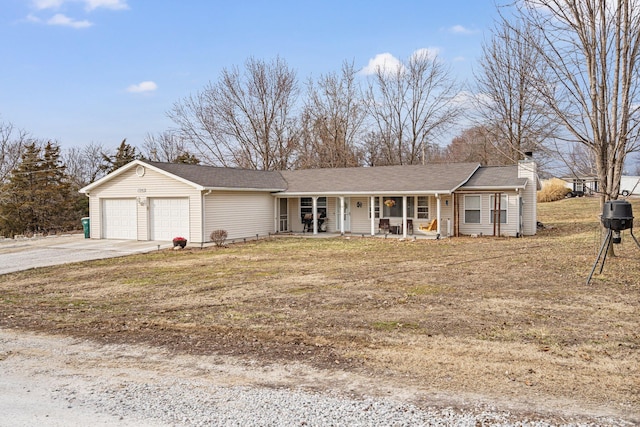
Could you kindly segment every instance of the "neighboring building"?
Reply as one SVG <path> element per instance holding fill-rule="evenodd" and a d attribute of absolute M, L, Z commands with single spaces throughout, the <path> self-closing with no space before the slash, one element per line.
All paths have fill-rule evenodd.
<path fill-rule="evenodd" d="M 598 191 L 598 178 L 594 176 L 583 176 L 579 177 L 566 177 L 560 178 L 566 182 L 566 187 L 572 190 L 570 195 L 573 196 L 595 195 Z M 622 176 L 620 184 L 620 194 L 623 196 L 640 196 L 640 176 Z"/>
<path fill-rule="evenodd" d="M 574 197 L 578 196 L 579 197 L 586 195 L 588 196 L 596 194 L 598 191 L 598 181 L 597 177 L 589 176 L 581 176 L 577 177 L 566 177 L 560 178 L 566 182 L 566 187 L 570 189 L 571 191 L 570 195 Z"/>
<path fill-rule="evenodd" d="M 177 236 L 185 237 L 192 243 L 208 242 L 212 230 L 225 229 L 229 239 L 247 238 L 277 233 L 320 232 L 348 233 L 374 235 L 383 232 L 394 232 L 406 236 L 411 233 L 436 236 L 481 235 L 520 236 L 536 234 L 536 192 L 539 187 L 535 163 L 529 158 L 513 166 L 483 167 L 475 163 L 467 163 L 301 170 L 291 171 L 261 171 L 182 164 L 134 161 L 80 190 L 89 197 L 90 217 L 90 234 L 92 238 L 169 241 Z M 304 222 L 310 216 L 322 221 Z M 381 218 L 389 227 L 381 230 Z"/>

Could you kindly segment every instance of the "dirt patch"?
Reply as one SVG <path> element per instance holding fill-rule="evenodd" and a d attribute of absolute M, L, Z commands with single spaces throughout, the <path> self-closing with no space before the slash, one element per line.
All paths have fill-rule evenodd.
<path fill-rule="evenodd" d="M 608 259 L 602 275 L 596 275 L 589 286 L 584 285 L 600 244 L 599 207 L 596 199 L 572 199 L 539 206 L 539 217 L 548 227 L 531 238 L 460 238 L 436 241 L 405 241 L 371 238 L 305 239 L 291 238 L 273 239 L 221 248 L 172 250 L 5 275 L 0 286 L 0 326 L 92 339 L 97 342 L 141 344 L 164 349 L 181 355 L 234 356 L 264 364 L 300 364 L 324 371 L 339 370 L 429 395 L 463 396 L 457 402 L 462 405 L 468 396 L 543 413 L 617 414 L 631 420 L 640 420 L 639 324 L 640 280 L 639 250 L 629 236 L 624 236 L 616 257 Z"/>

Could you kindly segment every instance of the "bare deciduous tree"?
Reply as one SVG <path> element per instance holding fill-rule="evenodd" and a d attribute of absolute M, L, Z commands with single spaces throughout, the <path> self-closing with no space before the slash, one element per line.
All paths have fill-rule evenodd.
<path fill-rule="evenodd" d="M 25 145 L 32 142 L 30 136 L 26 131 L 16 129 L 13 124 L 10 123 L 0 122 L 0 184 L 4 183 L 7 179 L 10 172 L 18 166 Z"/>
<path fill-rule="evenodd" d="M 152 161 L 166 162 L 171 163 L 189 163 L 196 164 L 200 162 L 189 151 L 189 144 L 179 135 L 176 132 L 168 130 L 156 135 L 148 134 L 145 138 L 142 149 L 142 156 Z"/>
<path fill-rule="evenodd" d="M 106 150 L 102 144 L 93 142 L 83 147 L 73 147 L 64 151 L 61 157 L 63 162 L 66 166 L 66 171 L 71 180 L 78 189 L 89 184 L 100 178 L 104 175 L 103 164 L 103 158 L 102 153 Z"/>
<path fill-rule="evenodd" d="M 362 127 L 366 113 L 360 91 L 355 80 L 356 74 L 353 63 L 344 62 L 340 76 L 334 73 L 320 77 L 315 85 L 311 79 L 308 84 L 308 96 L 301 120 L 304 131 L 301 135 L 301 142 L 302 146 L 298 158 L 298 168 L 325 167 L 352 167 L 361 165 L 361 149 L 360 144 Z"/>
<path fill-rule="evenodd" d="M 546 64 L 540 52 L 531 42 L 539 43 L 540 37 L 536 28 L 526 24 L 510 23 L 503 19 L 496 27 L 489 42 L 484 44 L 478 72 L 475 75 L 478 94 L 476 98 L 476 112 L 478 125 L 484 129 L 483 138 L 487 138 L 493 143 L 501 158 L 498 163 L 503 164 L 510 159 L 511 163 L 524 159 L 524 152 L 535 151 L 541 154 L 548 152 L 543 143 L 554 137 L 557 126 L 552 117 L 546 111 L 536 91 L 540 81 L 544 81 L 546 74 Z"/>
<path fill-rule="evenodd" d="M 292 111 L 298 93 L 296 73 L 279 57 L 269 63 L 251 58 L 246 61 L 243 74 L 237 67 L 224 69 L 217 83 L 208 85 L 198 94 L 175 104 L 168 116 L 178 125 L 180 136 L 188 140 L 207 163 L 256 169 L 270 170 L 287 169 L 291 165 L 297 144 L 297 130 Z"/>
<path fill-rule="evenodd" d="M 500 147 L 496 142 L 494 133 L 490 132 L 486 127 L 480 126 L 476 126 L 465 130 L 459 135 L 455 137 L 452 141 L 446 148 L 445 157 L 448 162 L 477 162 L 483 165 L 504 165 L 513 164 L 514 160 L 511 156 L 511 146 L 505 143 Z"/>
<path fill-rule="evenodd" d="M 627 154 L 638 149 L 640 125 L 638 88 L 639 78 L 638 62 L 640 51 L 640 2 L 636 0 L 524 0 L 520 10 L 528 25 L 537 29 L 542 36 L 540 40 L 528 40 L 530 44 L 536 47 L 548 65 L 550 80 L 537 86 L 537 92 L 547 107 L 558 119 L 568 134 L 567 140 L 583 144 L 593 155 L 603 201 L 617 198 L 620 188 L 620 179 Z"/>
<path fill-rule="evenodd" d="M 402 62 L 392 69 L 378 67 L 371 80 L 367 92 L 367 105 L 375 127 L 375 133 L 381 143 L 379 147 L 380 151 L 376 156 L 381 160 L 379 164 L 414 164 L 427 162 L 428 145 L 455 121 L 461 111 L 460 105 L 453 101 L 458 89 L 450 74 L 450 69 L 434 55 L 425 50 L 419 50 L 410 57 L 408 61 Z"/>

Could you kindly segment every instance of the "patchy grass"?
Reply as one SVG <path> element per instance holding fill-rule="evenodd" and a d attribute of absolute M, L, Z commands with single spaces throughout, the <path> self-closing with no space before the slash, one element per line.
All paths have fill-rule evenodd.
<path fill-rule="evenodd" d="M 597 198 L 579 198 L 539 204 L 539 220 L 546 225 L 534 238 L 462 238 L 416 242 L 371 238 L 343 238 L 323 239 L 281 238 L 217 248 L 161 252 L 33 270 L 3 276 L 0 285 L 0 325 L 87 338 L 105 342 L 136 342 L 194 354 L 231 354 L 271 362 L 301 361 L 320 367 L 340 367 L 435 392 L 468 393 L 530 404 L 543 401 L 578 402 L 585 407 L 608 408 L 637 416 L 640 405 L 640 319 L 640 251 L 626 231 L 616 257 L 608 259 L 602 275 L 596 274 L 588 287 L 585 283 L 600 245 L 599 206 Z M 640 203 L 634 201 L 634 210 L 640 213 Z"/>

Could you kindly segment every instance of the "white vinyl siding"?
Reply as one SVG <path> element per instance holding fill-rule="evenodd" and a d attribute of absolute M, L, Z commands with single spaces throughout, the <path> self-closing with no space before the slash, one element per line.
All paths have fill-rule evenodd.
<path fill-rule="evenodd" d="M 135 240 L 137 237 L 137 222 L 136 199 L 102 199 L 102 232 L 101 236 L 106 239 L 116 239 Z"/>
<path fill-rule="evenodd" d="M 189 240 L 189 200 L 186 198 L 154 198 L 148 200 L 149 206 L 150 240 L 165 241 L 170 241 L 176 237 L 183 237 Z"/>
<path fill-rule="evenodd" d="M 229 240 L 245 238 L 254 238 L 258 235 L 264 236 L 274 232 L 274 204 L 276 199 L 269 193 L 251 192 L 231 192 L 220 191 L 205 196 L 205 237 L 208 242 L 212 231 L 221 229 L 227 231 Z"/>

